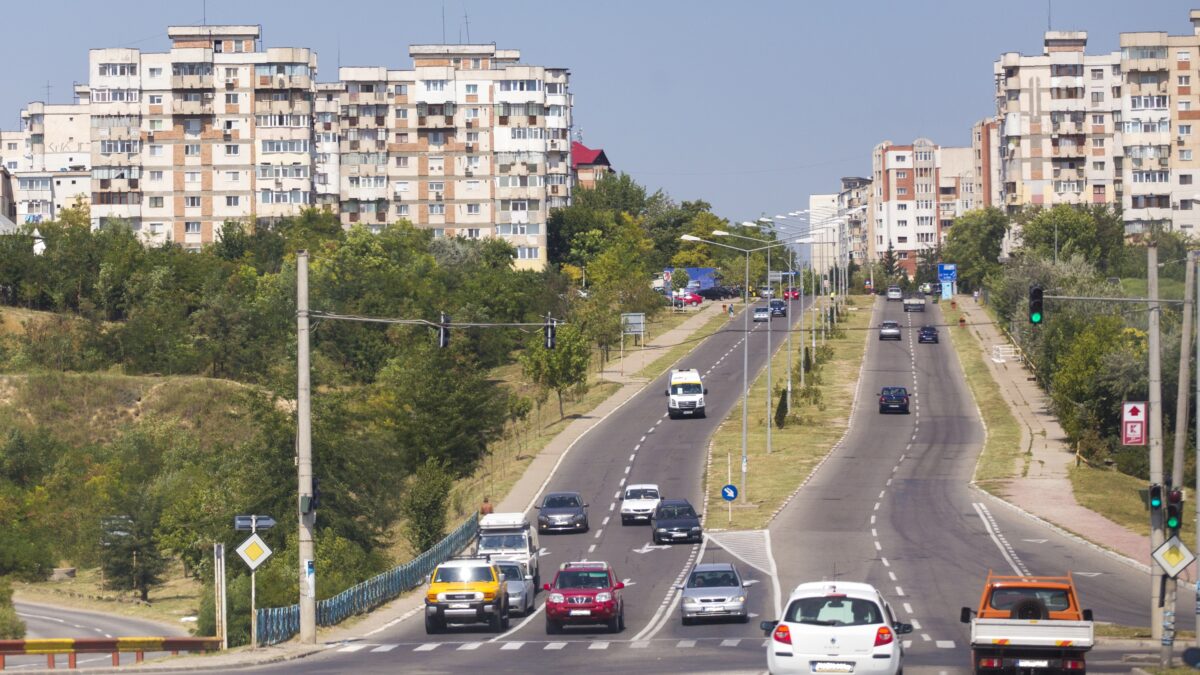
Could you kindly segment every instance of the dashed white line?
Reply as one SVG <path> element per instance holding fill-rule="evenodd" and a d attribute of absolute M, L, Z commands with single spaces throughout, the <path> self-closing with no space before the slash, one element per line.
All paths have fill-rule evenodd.
<path fill-rule="evenodd" d="M 609 509 L 608 509 L 610 512 L 615 510 L 616 503 L 610 503 Z"/>
<path fill-rule="evenodd" d="M 596 547 L 596 544 L 591 544 L 588 549 L 588 554 L 593 553 Z"/>
<path fill-rule="evenodd" d="M 458 651 L 472 651 L 477 649 L 484 643 L 480 642 L 469 642 L 465 643 L 458 647 Z"/>
<path fill-rule="evenodd" d="M 567 646 L 567 642 L 550 642 L 545 645 L 544 650 L 562 650 Z"/>
<path fill-rule="evenodd" d="M 913 626 L 914 630 L 919 630 L 921 629 L 921 625 L 919 621 L 919 620 L 915 619 L 915 618 L 910 620 L 910 622 Z"/>
<path fill-rule="evenodd" d="M 631 466 L 629 465 L 627 465 L 624 470 L 625 474 L 629 474 L 631 470 Z"/>
<path fill-rule="evenodd" d="M 606 526 L 608 523 L 611 517 L 607 516 L 603 518 L 602 522 L 602 526 Z"/>
<path fill-rule="evenodd" d="M 425 643 L 415 648 L 414 651 L 421 652 L 432 651 L 438 648 L 441 643 Z"/>
<path fill-rule="evenodd" d="M 870 523 L 873 525 L 874 525 L 876 521 L 876 517 L 875 515 L 871 515 L 870 519 Z"/>
<path fill-rule="evenodd" d="M 388 652 L 395 649 L 400 645 L 396 644 L 387 644 L 376 647 L 370 651 L 376 653 Z"/>
<path fill-rule="evenodd" d="M 921 636 L 923 640 L 927 642 L 932 641 L 932 639 L 928 634 L 922 633 Z"/>
<path fill-rule="evenodd" d="M 676 645 L 677 648 L 691 648 L 695 646 L 696 640 L 685 639 L 679 641 Z"/>
<path fill-rule="evenodd" d="M 736 647 L 740 643 L 741 639 L 723 639 L 719 646 L 724 647 Z"/>
<path fill-rule="evenodd" d="M 610 643 L 606 641 L 597 641 L 590 644 L 588 648 L 590 650 L 603 650 L 608 649 Z"/>
<path fill-rule="evenodd" d="M 935 642 L 935 643 L 938 648 L 951 649 L 955 649 L 955 642 L 950 640 L 939 640 Z"/>
<path fill-rule="evenodd" d="M 881 551 L 882 550 L 881 545 L 878 541 L 874 541 L 874 546 L 877 551 Z"/>
<path fill-rule="evenodd" d="M 881 499 L 883 498 L 886 492 L 885 490 L 881 490 L 881 491 L 878 498 Z"/>
<path fill-rule="evenodd" d="M 597 530 L 594 536 L 598 539 L 602 536 L 603 531 L 602 527 L 601 529 Z"/>
<path fill-rule="evenodd" d="M 636 459 L 636 452 L 630 455 L 629 461 L 632 462 Z"/>
<path fill-rule="evenodd" d="M 902 597 L 905 595 L 903 590 L 901 586 L 896 586 L 895 589 L 897 596 L 901 596 Z"/>
<path fill-rule="evenodd" d="M 880 504 L 881 503 L 877 502 L 874 505 L 873 510 L 879 510 L 880 506 Z"/>
<path fill-rule="evenodd" d="M 871 532 L 872 537 L 878 537 L 877 529 L 873 528 L 872 527 Z"/>
<path fill-rule="evenodd" d="M 894 582 L 897 581 L 897 577 L 894 572 L 890 571 L 888 573 L 890 580 Z"/>
<path fill-rule="evenodd" d="M 906 602 L 902 604 L 907 614 L 912 614 L 913 610 L 910 604 Z"/>

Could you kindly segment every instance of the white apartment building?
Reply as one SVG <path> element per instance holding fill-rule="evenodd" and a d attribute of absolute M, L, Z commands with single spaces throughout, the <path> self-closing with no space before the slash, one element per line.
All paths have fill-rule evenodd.
<path fill-rule="evenodd" d="M 870 226 L 869 202 L 872 189 L 872 182 L 870 178 L 860 177 L 842 177 L 841 182 L 841 190 L 837 196 L 837 213 L 845 218 L 845 241 L 848 248 L 847 254 L 852 261 L 861 266 L 867 262 L 868 241 Z"/>
<path fill-rule="evenodd" d="M 975 208 L 999 207 L 1003 201 L 1002 186 L 998 173 L 1001 160 L 999 134 L 999 120 L 995 117 L 989 117 L 974 123 L 972 130 L 972 147 L 975 183 L 973 190 L 976 196 Z"/>

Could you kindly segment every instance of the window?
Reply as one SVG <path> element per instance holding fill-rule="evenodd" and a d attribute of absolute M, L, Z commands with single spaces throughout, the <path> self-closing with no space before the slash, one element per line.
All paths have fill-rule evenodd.
<path fill-rule="evenodd" d="M 394 185 L 394 191 L 399 193 L 402 192 L 409 192 L 409 182 L 405 181 L 397 181 Z"/>
<path fill-rule="evenodd" d="M 397 214 L 401 216 L 405 216 L 409 215 L 409 204 L 397 204 Z"/>
<path fill-rule="evenodd" d="M 1191 124 L 1179 124 L 1179 136 L 1186 136 L 1191 134 L 1191 130 L 1192 128 Z"/>
<path fill-rule="evenodd" d="M 1179 174 L 1179 185 L 1189 185 L 1193 184 L 1193 178 L 1192 174 Z"/>
<path fill-rule="evenodd" d="M 109 64 L 100 64 L 98 74 L 101 76 L 131 76 L 137 74 L 137 68 L 136 64 L 128 63 L 111 63 Z"/>
<path fill-rule="evenodd" d="M 430 145 L 443 145 L 445 142 L 445 133 L 440 131 L 432 131 L 428 133 L 428 141 Z"/>
<path fill-rule="evenodd" d="M 465 93 L 469 95 L 473 95 L 478 93 L 478 84 L 465 84 Z"/>
<path fill-rule="evenodd" d="M 152 67 L 148 69 L 148 76 L 151 78 L 157 78 L 162 76 L 162 67 Z"/>
<path fill-rule="evenodd" d="M 1106 122 L 1103 114 L 1092 114 L 1092 124 L 1097 125 L 1102 125 Z"/>
<path fill-rule="evenodd" d="M 199 183 L 201 174 L 198 172 L 185 172 L 185 183 Z"/>
<path fill-rule="evenodd" d="M 306 139 L 287 139 L 283 140 L 262 140 L 262 149 L 263 153 L 300 152 L 305 153 L 309 152 L 309 141 Z"/>
<path fill-rule="evenodd" d="M 476 107 L 471 107 L 466 109 L 466 119 L 479 119 L 480 109 Z"/>
<path fill-rule="evenodd" d="M 1092 161 L 1092 170 L 1103 171 L 1107 165 L 1104 161 Z"/>
<path fill-rule="evenodd" d="M 1092 147 L 1099 148 L 1103 148 L 1105 144 L 1105 139 L 1102 137 L 1097 137 L 1092 139 Z"/>
<path fill-rule="evenodd" d="M 905 171 L 898 171 L 896 174 L 896 178 L 901 180 L 907 178 L 907 172 Z"/>
<path fill-rule="evenodd" d="M 112 154 L 130 154 L 140 152 L 140 141 L 132 140 L 104 140 L 100 142 L 100 152 L 105 155 Z"/>
<path fill-rule="evenodd" d="M 160 196 L 153 196 L 149 197 L 148 204 L 150 208 L 159 208 L 163 207 L 164 198 Z"/>
<path fill-rule="evenodd" d="M 225 103 L 228 105 L 235 105 L 239 103 L 239 93 L 225 93 Z"/>
<path fill-rule="evenodd" d="M 539 259 L 539 248 L 537 247 L 518 246 L 516 258 L 519 259 Z"/>
<path fill-rule="evenodd" d="M 408 119 L 408 108 L 395 108 L 395 117 L 398 119 Z"/>
<path fill-rule="evenodd" d="M 481 205 L 477 203 L 473 203 L 471 204 L 467 204 L 467 214 L 472 215 L 479 215 L 481 212 Z"/>
<path fill-rule="evenodd" d="M 149 131 L 159 131 L 163 130 L 164 126 L 164 120 L 160 119 L 153 119 L 149 121 Z"/>
<path fill-rule="evenodd" d="M 238 76 L 237 67 L 225 67 L 224 70 L 224 76 L 227 78 L 235 78 Z"/>
<path fill-rule="evenodd" d="M 429 205 L 429 215 L 444 215 L 445 211 L 445 207 L 444 203 L 435 203 Z"/>
<path fill-rule="evenodd" d="M 200 119 L 192 118 L 185 120 L 184 128 L 186 134 L 197 134 L 201 132 L 202 128 L 202 124 Z"/>
<path fill-rule="evenodd" d="M 199 234 L 201 231 L 201 223 L 197 221 L 186 221 L 185 224 L 185 233 L 190 234 Z"/>
<path fill-rule="evenodd" d="M 907 227 L 908 223 L 909 222 L 905 219 L 901 219 L 897 221 L 897 225 L 900 227 Z"/>
<path fill-rule="evenodd" d="M 225 156 L 235 156 L 239 155 L 239 150 L 240 146 L 235 144 L 227 144 L 224 146 Z"/>
<path fill-rule="evenodd" d="M 185 144 L 185 156 L 200 156 L 200 144 Z"/>
<path fill-rule="evenodd" d="M 898 236 L 897 239 L 897 243 L 902 244 L 904 244 L 908 242 L 908 237 L 906 236 Z"/>
<path fill-rule="evenodd" d="M 149 180 L 153 182 L 158 182 L 162 181 L 163 177 L 163 171 L 159 170 L 153 170 L 149 172 Z"/>
<path fill-rule="evenodd" d="M 500 80 L 500 92 L 517 91 L 542 91 L 542 82 L 538 80 Z"/>
<path fill-rule="evenodd" d="M 405 156 L 397 156 L 396 159 L 395 166 L 401 168 L 407 168 L 409 165 L 409 157 Z"/>
<path fill-rule="evenodd" d="M 466 137 L 466 143 L 477 143 L 479 140 L 479 132 L 467 132 Z"/>
<path fill-rule="evenodd" d="M 1177 110 L 1184 111 L 1191 110 L 1191 101 L 1187 100 L 1177 100 Z"/>
<path fill-rule="evenodd" d="M 185 202 L 184 206 L 187 208 L 199 208 L 201 204 L 201 198 L 198 196 L 185 196 Z"/>
<path fill-rule="evenodd" d="M 428 157 L 428 165 L 429 171 L 444 171 L 444 157 Z"/>
<path fill-rule="evenodd" d="M 163 98 L 161 94 L 150 94 L 148 98 L 148 103 L 151 105 L 162 105 L 162 100 Z"/>
<path fill-rule="evenodd" d="M 226 196 L 226 206 L 230 207 L 234 207 L 239 206 L 240 199 L 239 196 Z"/>
<path fill-rule="evenodd" d="M 1093 91 L 1091 94 L 1091 103 L 1102 103 L 1104 100 L 1104 91 Z"/>
<path fill-rule="evenodd" d="M 476 239 L 480 238 L 480 228 L 468 228 L 466 231 L 466 237 L 470 239 Z"/>
<path fill-rule="evenodd" d="M 1179 210 L 1193 210 L 1193 200 L 1189 199 L 1182 199 L 1179 203 Z"/>
<path fill-rule="evenodd" d="M 901 187 L 897 189 L 897 195 L 906 195 L 909 193 L 908 192 L 907 188 Z"/>
<path fill-rule="evenodd" d="M 1098 68 L 1094 68 L 1090 70 L 1091 74 L 1091 80 L 1103 80 L 1103 69 Z"/>
<path fill-rule="evenodd" d="M 1192 161 L 1192 150 L 1188 149 L 1180 149 L 1180 161 Z"/>
<path fill-rule="evenodd" d="M 398 95 L 407 95 L 408 91 L 408 84 L 398 84 L 395 88 L 395 93 Z"/>
<path fill-rule="evenodd" d="M 231 182 L 240 182 L 240 171 L 226 171 L 225 174 L 227 180 Z"/>
<path fill-rule="evenodd" d="M 1178 86 L 1190 86 L 1190 75 L 1178 75 L 1177 82 Z"/>
<path fill-rule="evenodd" d="M 424 80 L 423 84 L 426 91 L 445 91 L 446 84 L 447 80 Z"/>

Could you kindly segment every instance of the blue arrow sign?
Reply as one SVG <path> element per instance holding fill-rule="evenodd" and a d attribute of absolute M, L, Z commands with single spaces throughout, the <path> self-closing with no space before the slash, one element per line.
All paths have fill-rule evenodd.
<path fill-rule="evenodd" d="M 738 490 L 736 486 L 732 484 L 728 484 L 723 487 L 721 492 L 722 498 L 726 501 L 733 501 L 737 498 Z"/>

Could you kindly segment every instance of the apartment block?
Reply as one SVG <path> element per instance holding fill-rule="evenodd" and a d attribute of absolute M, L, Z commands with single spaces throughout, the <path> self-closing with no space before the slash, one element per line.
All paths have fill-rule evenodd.
<path fill-rule="evenodd" d="M 0 234 L 8 234 L 16 231 L 16 207 L 12 182 L 12 175 L 4 165 L 0 163 Z"/>
<path fill-rule="evenodd" d="M 976 196 L 975 208 L 999 207 L 1003 201 L 1002 186 L 998 171 L 1000 165 L 999 118 L 989 117 L 974 123 L 972 130 L 972 151 L 974 162 L 974 173 L 975 181 L 973 191 Z"/>
<path fill-rule="evenodd" d="M 0 162 L 11 171 L 17 223 L 34 223 L 57 218 L 60 211 L 80 200 L 86 203 L 90 200 L 90 112 L 86 97 L 86 86 L 76 90 L 86 100 L 70 104 L 53 104 L 34 102 L 21 112 L 22 128 L 19 132 L 0 132 Z"/>
<path fill-rule="evenodd" d="M 845 218 L 844 231 L 844 239 L 849 259 L 861 266 L 866 263 L 868 246 L 870 213 L 869 212 L 869 203 L 872 187 L 872 179 L 863 177 L 842 177 L 841 182 L 841 189 L 837 196 L 837 213 Z"/>

